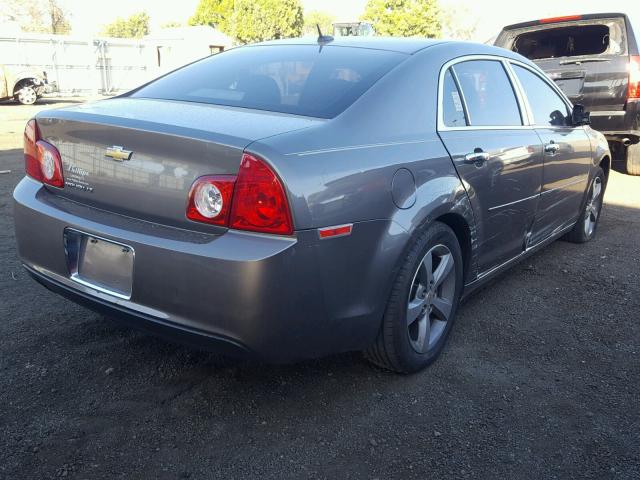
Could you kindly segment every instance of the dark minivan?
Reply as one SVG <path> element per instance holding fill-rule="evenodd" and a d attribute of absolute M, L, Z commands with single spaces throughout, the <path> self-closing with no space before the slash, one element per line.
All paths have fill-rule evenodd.
<path fill-rule="evenodd" d="M 495 45 L 514 51 L 532 60 L 554 80 L 574 104 L 582 104 L 591 114 L 592 127 L 604 133 L 609 143 L 614 160 L 625 162 L 627 173 L 640 176 L 640 59 L 637 41 L 629 17 L 622 13 L 602 13 L 549 18 L 506 26 L 496 39 Z"/>

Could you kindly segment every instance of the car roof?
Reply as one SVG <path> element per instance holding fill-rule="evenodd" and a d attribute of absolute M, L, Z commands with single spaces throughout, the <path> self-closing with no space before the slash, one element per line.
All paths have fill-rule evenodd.
<path fill-rule="evenodd" d="M 328 46 L 351 47 L 373 49 L 392 51 L 408 54 L 412 54 L 428 47 L 447 42 L 439 39 L 415 38 L 374 37 L 344 36 L 346 37 L 336 37 L 332 40 L 322 44 Z M 309 37 L 297 38 L 267 41 L 251 45 L 252 46 L 279 45 L 319 45 L 317 38 Z"/>

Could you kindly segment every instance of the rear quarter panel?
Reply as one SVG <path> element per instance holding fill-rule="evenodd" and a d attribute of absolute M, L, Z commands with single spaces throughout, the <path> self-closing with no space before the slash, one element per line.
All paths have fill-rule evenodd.
<path fill-rule="evenodd" d="M 321 125 L 259 141 L 248 146 L 247 150 L 264 157 L 271 163 L 286 185 L 297 230 L 310 231 L 323 277 L 321 295 L 336 318 L 381 318 L 395 274 L 412 239 L 426 225 L 443 214 L 455 213 L 464 219 L 475 238 L 473 214 L 465 191 L 448 154 L 436 132 L 437 83 L 440 66 L 450 57 L 444 53 L 430 57 L 430 48 L 411 57 L 382 79 L 341 115 Z M 354 223 L 353 235 L 327 240 L 318 240 L 316 228 Z M 394 175 L 401 169 L 409 170 L 414 182 L 406 182 L 392 194 Z M 369 331 L 373 340 L 378 323 L 372 323 L 375 327 L 358 331 Z M 475 254 L 472 254 L 471 269 L 475 275 Z"/>

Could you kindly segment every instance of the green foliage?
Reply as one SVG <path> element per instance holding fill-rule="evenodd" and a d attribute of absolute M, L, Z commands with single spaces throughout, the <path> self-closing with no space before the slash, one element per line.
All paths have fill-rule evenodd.
<path fill-rule="evenodd" d="M 68 34 L 71 30 L 69 19 L 69 12 L 59 4 L 57 0 L 4 0 L 0 2 L 0 10 L 6 18 L 17 22 L 23 31 L 41 33 Z"/>
<path fill-rule="evenodd" d="M 149 33 L 149 15 L 145 12 L 139 12 L 127 18 L 118 17 L 114 22 L 105 26 L 103 33 L 106 36 L 120 38 L 141 38 Z"/>
<path fill-rule="evenodd" d="M 234 38 L 241 43 L 247 43 L 265 40 L 297 36 L 301 35 L 304 22 L 302 8 L 299 0 L 200 0 L 195 12 L 189 20 L 189 25 L 208 25 L 216 28 Z"/>
<path fill-rule="evenodd" d="M 443 11 L 442 21 L 443 27 L 443 34 L 445 37 L 459 40 L 471 40 L 475 34 L 479 21 L 477 17 L 472 16 L 468 8 L 464 6 L 450 6 Z"/>
<path fill-rule="evenodd" d="M 362 19 L 372 23 L 377 35 L 386 36 L 393 36 L 412 37 L 416 36 L 432 38 L 440 36 L 442 32 L 442 12 L 437 0 L 369 0 L 365 9 Z"/>
<path fill-rule="evenodd" d="M 231 26 L 229 34 L 241 43 L 248 43 L 274 39 L 296 37 L 301 35 L 304 22 L 303 15 L 303 10 L 299 0 L 235 0 L 233 14 L 231 18 Z"/>
<path fill-rule="evenodd" d="M 225 33 L 229 33 L 229 24 L 234 8 L 234 0 L 200 0 L 200 1 L 193 16 L 189 20 L 189 25 L 208 25 L 218 29 Z"/>
<path fill-rule="evenodd" d="M 312 35 L 317 36 L 317 25 L 320 25 L 321 30 L 324 35 L 332 35 L 333 27 L 333 22 L 335 21 L 335 17 L 326 12 L 320 11 L 312 11 L 304 15 L 304 20 L 303 35 Z"/>

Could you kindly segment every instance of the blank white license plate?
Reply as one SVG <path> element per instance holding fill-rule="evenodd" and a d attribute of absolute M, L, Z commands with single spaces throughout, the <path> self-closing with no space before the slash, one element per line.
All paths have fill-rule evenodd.
<path fill-rule="evenodd" d="M 71 229 L 66 229 L 65 234 L 65 241 L 67 258 L 71 279 L 82 284 L 119 297 L 127 299 L 131 297 L 134 256 L 134 251 L 132 247 Z"/>

